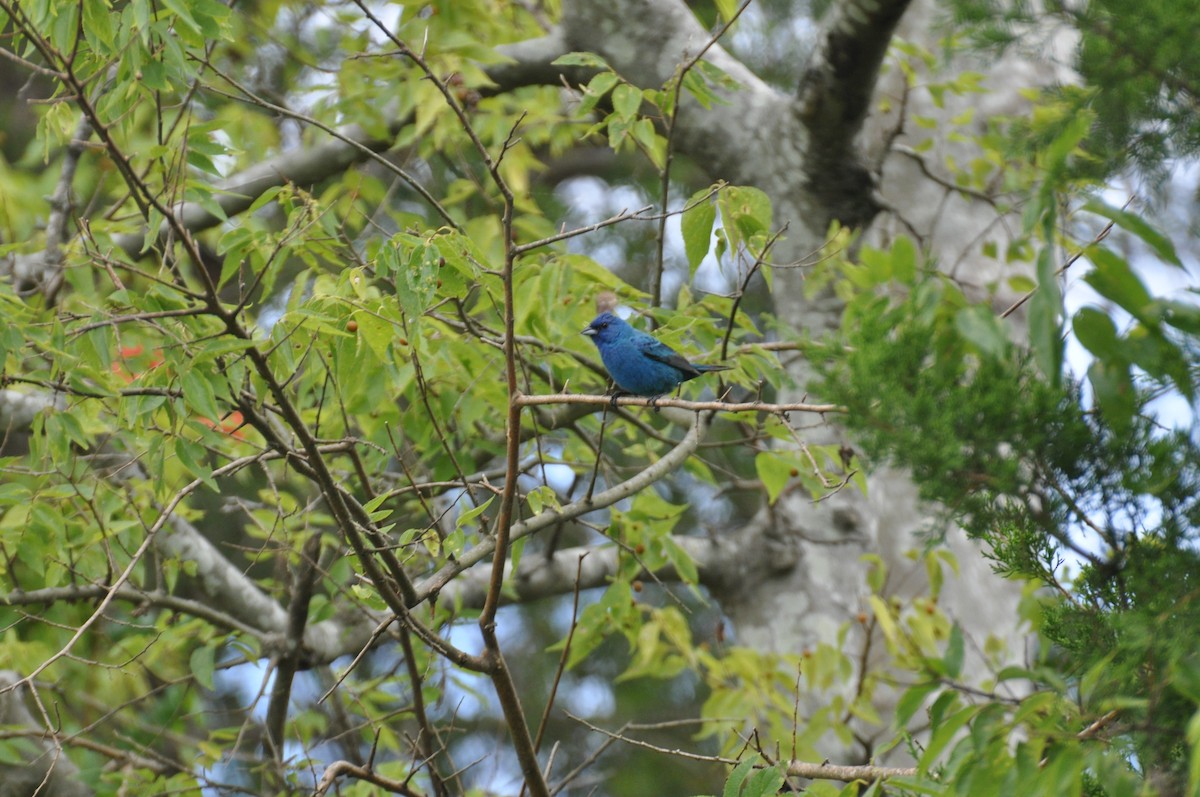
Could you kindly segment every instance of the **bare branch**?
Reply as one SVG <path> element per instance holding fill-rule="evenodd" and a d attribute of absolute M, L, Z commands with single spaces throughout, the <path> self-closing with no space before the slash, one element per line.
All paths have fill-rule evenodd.
<path fill-rule="evenodd" d="M 844 782 L 864 781 L 869 782 L 901 777 L 916 777 L 918 773 L 917 768 L 887 767 L 868 765 L 835 765 L 826 763 L 816 764 L 792 760 L 787 764 L 787 775 L 817 780 L 832 780 Z"/>
<path fill-rule="evenodd" d="M 820 404 L 798 403 L 772 404 L 759 401 L 746 402 L 690 401 L 681 399 L 661 398 L 652 399 L 634 396 L 609 396 L 585 394 L 551 394 L 533 396 L 520 394 L 516 399 L 519 406 L 534 406 L 552 404 L 576 404 L 602 406 L 637 406 L 657 408 L 676 408 L 695 412 L 712 411 L 735 413 L 740 412 L 759 412 L 773 414 L 783 414 L 791 412 L 834 413 L 846 413 L 845 408 L 835 404 Z"/>

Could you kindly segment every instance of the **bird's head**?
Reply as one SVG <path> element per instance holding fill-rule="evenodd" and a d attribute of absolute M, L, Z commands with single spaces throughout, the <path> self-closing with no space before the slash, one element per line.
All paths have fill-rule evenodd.
<path fill-rule="evenodd" d="M 608 311 L 598 315 L 581 333 L 590 337 L 598 344 L 610 342 L 619 339 L 630 327 L 626 322 Z"/>

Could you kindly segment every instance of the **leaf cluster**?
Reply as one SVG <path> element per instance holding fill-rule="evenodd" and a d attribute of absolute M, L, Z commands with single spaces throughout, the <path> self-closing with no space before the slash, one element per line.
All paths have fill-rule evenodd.
<path fill-rule="evenodd" d="M 1109 399 L 1097 394 L 1097 409 L 1087 409 L 1082 387 L 1066 379 L 1061 386 L 1035 364 L 1035 354 L 1006 338 L 989 312 L 969 302 L 952 282 L 935 273 L 897 278 L 884 267 L 879 282 L 859 289 L 847 306 L 841 334 L 812 350 L 819 378 L 815 391 L 848 406 L 847 422 L 870 461 L 891 463 L 911 470 L 923 497 L 944 507 L 943 516 L 985 543 L 999 572 L 1035 579 L 1047 587 L 1039 628 L 1045 659 L 1065 681 L 1047 683 L 1058 692 L 1073 684 L 1081 707 L 1097 716 L 1115 707 L 1121 711 L 1122 737 L 1145 765 L 1181 782 L 1187 778 L 1186 729 L 1200 702 L 1193 686 L 1200 648 L 1188 630 L 1200 621 L 1196 601 L 1200 562 L 1195 550 L 1200 532 L 1200 451 L 1188 430 L 1164 430 L 1146 410 L 1150 394 L 1135 391 L 1128 414 L 1115 415 Z M 878 261 L 905 262 L 908 248 L 897 245 Z M 1126 356 L 1095 346 L 1096 355 Z"/>
<path fill-rule="evenodd" d="M 1078 36 L 1073 66 L 1083 82 L 1081 87 L 1065 86 L 1053 89 L 1047 98 L 1062 109 L 1064 119 L 1092 113 L 1096 120 L 1088 138 L 1089 161 L 1078 164 L 1087 173 L 1098 178 L 1134 165 L 1158 179 L 1165 175 L 1165 163 L 1174 158 L 1190 158 L 1200 152 L 1200 127 L 1195 110 L 1200 93 L 1200 62 L 1191 43 L 1192 22 L 1200 12 L 1196 0 L 1101 0 L 1082 4 L 1058 3 L 997 2 L 993 0 L 955 0 L 953 5 L 956 28 L 969 36 L 977 47 L 996 50 L 1053 46 L 1053 36 Z"/>

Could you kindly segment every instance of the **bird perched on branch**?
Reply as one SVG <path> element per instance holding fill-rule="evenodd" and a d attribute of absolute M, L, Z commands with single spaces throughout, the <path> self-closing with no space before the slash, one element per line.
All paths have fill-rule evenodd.
<path fill-rule="evenodd" d="M 603 312 L 581 333 L 590 336 L 599 351 L 603 363 L 621 392 L 639 396 L 656 397 L 672 392 L 679 384 L 709 372 L 728 370 L 728 366 L 706 365 L 691 363 L 665 344 L 648 334 L 636 330 L 623 320 L 609 312 Z"/>

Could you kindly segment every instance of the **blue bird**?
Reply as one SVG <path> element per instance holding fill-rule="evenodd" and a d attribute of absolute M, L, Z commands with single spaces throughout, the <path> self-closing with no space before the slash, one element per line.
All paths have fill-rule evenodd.
<path fill-rule="evenodd" d="M 582 333 L 591 337 L 597 348 L 604 364 L 620 391 L 640 396 L 657 397 L 671 392 L 680 384 L 708 372 L 728 370 L 728 366 L 706 365 L 691 363 L 665 344 L 650 335 L 635 329 L 623 320 L 608 311 L 597 316 Z"/>

